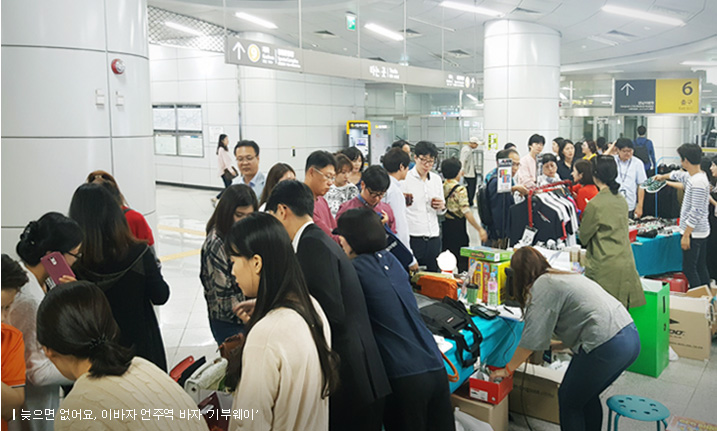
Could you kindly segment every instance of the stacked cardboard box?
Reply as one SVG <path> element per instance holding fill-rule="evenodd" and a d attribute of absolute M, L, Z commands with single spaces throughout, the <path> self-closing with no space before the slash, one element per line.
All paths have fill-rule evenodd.
<path fill-rule="evenodd" d="M 496 249 L 488 247 L 462 247 L 460 256 L 469 257 L 469 269 L 476 263 L 476 268 L 470 281 L 477 286 L 477 299 L 485 303 L 488 303 L 488 282 L 492 273 L 497 274 L 498 290 L 498 303 L 504 303 L 508 295 L 506 284 L 506 275 L 505 270 L 510 266 L 510 262 L 513 252 L 508 250 Z"/>
<path fill-rule="evenodd" d="M 717 289 L 711 289 L 705 286 L 693 289 L 683 294 L 673 293 L 670 299 L 670 336 L 669 341 L 671 346 L 680 357 L 702 360 L 709 359 L 711 348 L 711 339 L 717 332 L 717 318 L 715 312 Z"/>
<path fill-rule="evenodd" d="M 560 420 L 559 412 L 558 391 L 566 370 L 554 370 L 548 367 L 529 364 L 524 364 L 515 371 L 513 378 L 513 387 L 509 399 L 509 405 L 510 411 L 520 414 L 559 424 Z"/>

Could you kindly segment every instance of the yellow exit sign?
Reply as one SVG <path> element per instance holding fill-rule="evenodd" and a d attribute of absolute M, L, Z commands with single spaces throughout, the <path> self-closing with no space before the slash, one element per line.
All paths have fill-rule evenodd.
<path fill-rule="evenodd" d="M 695 114 L 699 113 L 699 104 L 700 83 L 698 79 L 658 79 L 656 82 L 656 96 L 655 113 L 674 113 Z"/>

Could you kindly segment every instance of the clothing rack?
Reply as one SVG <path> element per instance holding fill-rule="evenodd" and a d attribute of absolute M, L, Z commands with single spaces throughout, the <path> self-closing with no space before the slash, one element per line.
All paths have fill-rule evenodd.
<path fill-rule="evenodd" d="M 564 180 L 536 188 L 530 190 L 527 199 L 528 209 L 529 227 L 533 228 L 532 199 L 533 195 L 537 192 L 541 193 L 543 192 L 547 192 L 571 186 L 573 182 L 570 180 Z"/>
<path fill-rule="evenodd" d="M 665 160 L 672 160 L 677 161 L 678 166 L 681 162 L 681 158 L 676 156 L 664 156 L 662 157 L 656 161 L 655 171 L 655 175 L 657 175 L 658 167 L 662 162 L 663 164 Z M 658 194 L 660 193 L 655 193 L 655 217 L 659 217 L 658 212 Z"/>

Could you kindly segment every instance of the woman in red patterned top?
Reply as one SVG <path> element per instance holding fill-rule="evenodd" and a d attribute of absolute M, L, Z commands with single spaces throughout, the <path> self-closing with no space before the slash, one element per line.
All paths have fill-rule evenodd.
<path fill-rule="evenodd" d="M 110 190 L 115 197 L 123 212 L 129 226 L 130 230 L 136 239 L 146 241 L 151 248 L 154 244 L 154 240 L 152 231 L 144 216 L 139 212 L 134 210 L 129 207 L 125 198 L 122 194 L 114 177 L 106 171 L 96 170 L 89 174 L 86 181 L 88 183 L 105 183 L 111 186 Z"/>

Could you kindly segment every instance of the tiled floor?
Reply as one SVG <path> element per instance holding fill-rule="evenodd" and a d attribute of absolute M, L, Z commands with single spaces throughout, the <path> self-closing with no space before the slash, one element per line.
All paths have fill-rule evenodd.
<path fill-rule="evenodd" d="M 218 356 L 216 345 L 209 329 L 206 306 L 199 277 L 199 250 L 202 244 L 205 225 L 213 211 L 210 199 L 216 192 L 164 186 L 157 186 L 158 227 L 155 233 L 158 255 L 170 259 L 163 262 L 162 272 L 172 291 L 168 304 L 157 308 L 170 368 L 188 355 L 199 357 L 206 355 L 208 359 Z M 604 399 L 617 394 L 630 394 L 641 395 L 656 399 L 666 405 L 673 414 L 717 424 L 717 341 L 712 341 L 712 362 L 683 359 L 671 363 L 658 379 L 626 372 L 602 395 Z M 559 426 L 532 418 L 527 418 L 534 431 L 559 430 Z M 622 429 L 638 431 L 655 429 L 654 423 L 640 423 L 624 420 Z M 524 417 L 513 414 L 510 430 L 529 430 Z M 472 244 L 478 243 L 476 232 L 469 229 Z"/>

